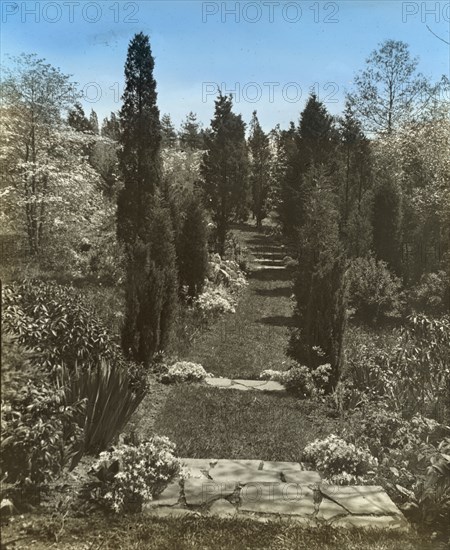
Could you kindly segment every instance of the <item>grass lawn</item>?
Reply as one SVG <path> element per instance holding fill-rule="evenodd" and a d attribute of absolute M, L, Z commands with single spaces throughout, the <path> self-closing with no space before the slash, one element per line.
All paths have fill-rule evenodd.
<path fill-rule="evenodd" d="M 144 515 L 132 516 L 108 516 L 92 515 L 84 518 L 67 518 L 60 540 L 56 544 L 52 534 L 58 531 L 58 522 L 52 523 L 48 517 L 27 517 L 27 527 L 19 532 L 20 520 L 16 521 L 18 525 L 5 527 L 2 538 L 4 543 L 17 538 L 16 548 L 39 550 L 54 548 L 65 550 L 99 549 L 106 550 L 142 550 L 254 550 L 426 550 L 428 546 L 413 535 L 402 535 L 394 533 L 378 533 L 374 532 L 337 530 L 325 527 L 318 529 L 307 529 L 293 523 L 274 521 L 267 524 L 245 519 L 223 519 L 211 517 L 153 518 Z"/>
<path fill-rule="evenodd" d="M 285 354 L 289 336 L 289 328 L 292 324 L 291 280 L 292 274 L 287 270 L 268 269 L 251 273 L 249 277 L 249 285 L 239 302 L 235 314 L 225 316 L 197 339 L 185 358 L 203 365 L 207 371 L 217 376 L 243 378 L 258 378 L 261 371 L 265 369 L 285 370 L 287 358 Z M 239 232 L 239 239 L 250 248 L 253 243 L 264 243 L 267 238 L 253 231 Z"/>
<path fill-rule="evenodd" d="M 306 444 L 319 437 L 324 437 L 337 429 L 338 421 L 328 416 L 324 406 L 285 395 L 269 394 L 196 386 L 181 385 L 172 388 L 163 406 L 159 411 L 154 424 L 155 433 L 167 436 L 177 444 L 177 454 L 182 457 L 199 458 L 256 459 L 278 461 L 298 461 Z"/>

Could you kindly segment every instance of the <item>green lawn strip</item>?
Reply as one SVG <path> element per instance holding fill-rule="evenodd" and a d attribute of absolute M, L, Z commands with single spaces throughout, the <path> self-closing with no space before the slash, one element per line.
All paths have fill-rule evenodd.
<path fill-rule="evenodd" d="M 287 359 L 285 353 L 288 341 L 288 331 L 291 324 L 292 309 L 290 297 L 291 291 L 291 284 L 288 271 L 282 270 L 276 271 L 268 269 L 251 274 L 248 287 L 239 301 L 235 314 L 226 315 L 198 338 L 187 355 L 186 360 L 197 362 L 203 365 L 207 371 L 217 376 L 241 378 L 258 378 L 261 371 L 267 369 L 284 370 Z"/>
<path fill-rule="evenodd" d="M 21 537 L 22 547 L 37 550 L 53 547 L 63 550 L 73 550 L 79 548 L 93 548 L 131 550 L 131 549 L 162 550 L 235 550 L 239 549 L 254 550 L 424 550 L 428 547 L 413 534 L 408 535 L 391 532 L 380 532 L 356 530 L 338 530 L 328 527 L 312 529 L 300 526 L 294 522 L 271 521 L 265 524 L 247 519 L 224 519 L 212 517 L 158 518 L 151 518 L 143 514 L 135 516 L 106 516 L 93 514 L 88 517 L 78 518 L 67 518 L 64 531 L 58 543 L 52 537 L 53 530 L 58 530 L 58 525 L 47 517 L 27 517 L 28 528 L 20 534 L 9 526 L 3 534 L 3 542 Z"/>
<path fill-rule="evenodd" d="M 184 457 L 199 458 L 256 459 L 276 461 L 298 461 L 306 444 L 317 438 L 324 437 L 338 429 L 338 421 L 327 416 L 327 411 L 322 405 L 290 396 L 257 392 L 184 385 L 173 387 L 155 420 L 154 428 L 156 433 L 170 438 L 177 446 L 177 455 Z"/>

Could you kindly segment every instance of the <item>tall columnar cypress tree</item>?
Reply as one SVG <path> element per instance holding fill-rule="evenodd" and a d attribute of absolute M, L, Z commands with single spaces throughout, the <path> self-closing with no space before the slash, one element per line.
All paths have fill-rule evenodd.
<path fill-rule="evenodd" d="M 356 118 L 348 101 L 343 116 L 340 120 L 339 129 L 341 145 L 340 150 L 341 171 L 342 175 L 340 189 L 341 215 L 341 235 L 348 254 L 355 257 L 368 255 L 372 247 L 372 222 L 371 218 L 372 196 L 372 161 L 369 141 L 364 134 L 360 123 Z"/>
<path fill-rule="evenodd" d="M 327 390 L 332 390 L 338 381 L 343 365 L 343 342 L 346 320 L 345 256 L 339 237 L 339 212 L 335 204 L 335 195 L 332 189 L 332 183 L 326 175 L 324 168 L 317 169 L 312 167 L 305 176 L 312 189 L 305 205 L 305 221 L 299 233 L 298 248 L 299 265 L 294 282 L 294 292 L 297 304 L 295 317 L 296 329 L 292 334 L 289 351 L 291 356 L 312 370 L 325 363 L 331 364 L 332 371 Z"/>
<path fill-rule="evenodd" d="M 334 159 L 333 152 L 337 144 L 337 136 L 333 124 L 333 119 L 324 106 L 317 98 L 315 94 L 311 94 L 300 116 L 299 124 L 296 129 L 292 124 L 289 133 L 295 146 L 289 148 L 286 176 L 282 186 L 282 195 L 285 206 L 281 209 L 283 213 L 282 220 L 284 233 L 288 237 L 295 237 L 298 229 L 304 222 L 305 215 L 304 207 L 308 199 L 310 188 L 304 176 L 313 165 L 317 167 L 327 165 L 331 173 Z"/>
<path fill-rule="evenodd" d="M 252 195 L 252 209 L 258 229 L 262 226 L 262 221 L 267 215 L 266 209 L 270 186 L 270 177 L 271 157 L 269 145 L 269 139 L 260 126 L 256 111 L 254 111 L 250 127 L 250 136 L 248 142 L 250 154 L 250 180 Z"/>
<path fill-rule="evenodd" d="M 201 167 L 204 193 L 217 229 L 217 237 L 218 253 L 224 255 L 226 238 L 230 223 L 234 218 L 242 218 L 247 204 L 248 182 L 248 159 L 245 135 L 245 125 L 240 116 L 232 112 L 232 97 L 220 94 L 215 103 L 215 113 L 211 123 L 211 130 L 206 138 L 206 150 Z"/>
<path fill-rule="evenodd" d="M 175 250 L 173 242 L 173 231 L 170 214 L 160 192 L 160 156 L 161 130 L 157 102 L 156 84 L 153 74 L 154 63 L 148 37 L 140 32 L 130 41 L 125 68 L 125 89 L 123 97 L 124 103 L 120 113 L 121 132 L 119 162 L 124 185 L 118 197 L 117 223 L 118 237 L 124 244 L 127 260 L 126 301 L 125 319 L 122 335 L 122 344 L 125 354 L 136 361 L 148 364 L 155 352 L 164 348 L 168 340 L 177 302 L 177 276 Z"/>
<path fill-rule="evenodd" d="M 208 247 L 207 228 L 204 210 L 199 197 L 193 194 L 187 204 L 185 217 L 180 238 L 179 257 L 179 263 L 180 283 L 188 288 L 188 294 L 191 298 L 197 295 L 202 291 L 207 274 L 208 266 Z"/>
<path fill-rule="evenodd" d="M 373 215 L 373 244 L 375 253 L 377 258 L 388 263 L 389 267 L 395 271 L 397 275 L 401 275 L 401 242 L 402 220 L 402 210 L 401 191 L 398 185 L 393 181 L 389 174 L 385 173 L 380 175 L 381 179 L 378 184 L 374 194 Z"/>

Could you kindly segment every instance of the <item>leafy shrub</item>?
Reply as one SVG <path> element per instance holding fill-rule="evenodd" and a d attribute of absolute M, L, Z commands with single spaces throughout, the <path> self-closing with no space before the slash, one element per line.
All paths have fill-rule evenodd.
<path fill-rule="evenodd" d="M 402 284 L 400 279 L 390 272 L 385 261 L 377 261 L 373 258 L 355 258 L 350 264 L 347 274 L 349 288 L 350 304 L 355 310 L 355 316 L 366 323 L 375 324 L 380 321 L 385 321 L 400 316 L 403 306 L 401 290 Z"/>
<path fill-rule="evenodd" d="M 114 285 L 122 282 L 125 276 L 124 263 L 124 256 L 123 247 L 117 241 L 115 233 L 108 232 L 107 234 L 102 236 L 89 252 L 89 260 L 85 275 L 91 276 L 105 284 L 109 284 Z"/>
<path fill-rule="evenodd" d="M 450 438 L 446 440 L 442 441 L 439 446 L 436 453 L 431 458 L 424 482 L 419 493 L 419 504 L 422 514 L 422 520 L 428 526 L 444 534 L 447 540 L 450 534 Z"/>
<path fill-rule="evenodd" d="M 208 280 L 215 286 L 223 286 L 233 294 L 238 295 L 247 285 L 247 281 L 243 272 L 237 262 L 233 260 L 225 260 L 221 258 L 219 254 L 213 254 L 210 258 L 208 273 Z"/>
<path fill-rule="evenodd" d="M 206 322 L 210 322 L 219 316 L 228 313 L 235 313 L 235 303 L 229 292 L 226 290 L 224 286 L 221 285 L 217 287 L 207 286 L 205 290 L 193 301 L 193 306 L 199 314 Z"/>
<path fill-rule="evenodd" d="M 84 443 L 76 457 L 81 459 L 82 451 L 97 452 L 106 448 L 142 400 L 146 387 L 145 374 L 140 366 L 125 360 L 119 347 L 110 340 L 107 330 L 98 320 L 92 309 L 85 305 L 78 293 L 73 289 L 49 283 L 27 281 L 5 289 L 4 321 L 7 330 L 16 343 L 32 351 L 34 355 L 33 363 L 44 368 L 50 381 L 65 389 L 65 403 L 70 407 L 84 400 L 87 406 L 76 415 L 77 423 L 84 433 Z"/>
<path fill-rule="evenodd" d="M 408 318 L 408 322 L 402 329 L 398 345 L 391 363 L 395 377 L 392 382 L 392 399 L 397 409 L 410 416 L 417 412 L 433 417 L 440 421 L 450 423 L 450 318 L 432 319 L 422 315 L 415 315 Z"/>
<path fill-rule="evenodd" d="M 398 342 L 398 335 L 370 332 L 359 327 L 350 326 L 347 330 L 345 340 L 345 370 L 342 377 L 350 382 L 356 390 L 367 394 L 370 398 L 376 398 L 385 395 L 386 391 L 389 386 L 389 380 L 395 375 L 391 371 L 390 362 L 393 351 Z"/>
<path fill-rule="evenodd" d="M 167 368 L 165 372 L 163 372 L 160 378 L 162 382 L 168 384 L 172 383 L 195 382 L 199 382 L 210 376 L 200 364 L 185 361 L 181 361 L 175 363 Z"/>
<path fill-rule="evenodd" d="M 80 402 L 67 406 L 63 390 L 58 390 L 43 379 L 38 379 L 25 381 L 23 376 L 19 376 L 4 393 L 1 410 L 2 424 L 1 454 L 0 461 L 2 474 L 7 482 L 20 484 L 27 483 L 36 486 L 46 483 L 53 479 L 69 461 L 75 453 L 82 438 L 82 432 L 75 419 L 82 410 Z"/>
<path fill-rule="evenodd" d="M 285 371 L 266 370 L 261 373 L 260 378 L 264 379 L 277 381 L 284 385 L 287 392 L 302 398 L 323 395 L 325 387 L 331 373 L 331 365 L 327 364 L 321 365 L 312 371 L 305 366 L 294 364 L 289 370 Z"/>
<path fill-rule="evenodd" d="M 364 448 L 359 448 L 333 434 L 322 440 L 318 439 L 306 446 L 303 455 L 303 460 L 310 463 L 326 476 L 329 480 L 343 484 L 361 481 L 361 477 L 367 474 L 372 473 L 377 469 L 378 463 L 377 459 L 373 457 L 368 449 Z"/>
<path fill-rule="evenodd" d="M 82 364 L 97 361 L 101 358 L 112 360 L 116 355 L 120 355 L 120 349 L 111 340 L 106 329 L 97 318 L 93 310 L 85 304 L 79 293 L 72 288 L 51 283 L 36 281 L 26 281 L 5 287 L 3 317 L 5 331 L 11 334 L 23 346 L 36 352 L 39 364 L 54 372 L 64 364 L 71 369 L 77 363 Z"/>
<path fill-rule="evenodd" d="M 428 314 L 446 314 L 450 309 L 450 293 L 449 276 L 444 270 L 433 273 L 427 273 L 422 276 L 419 284 L 414 287 L 410 294 L 410 303 L 415 310 Z"/>
<path fill-rule="evenodd" d="M 352 381 L 356 389 L 366 393 L 370 398 L 381 398 L 388 400 L 390 409 L 400 412 L 410 418 L 417 412 L 447 423 L 449 419 L 450 365 L 450 318 L 431 319 L 423 315 L 416 315 L 408 318 L 406 324 L 399 330 L 394 331 L 391 335 L 382 334 L 378 335 L 356 328 L 349 329 L 346 339 L 346 369 L 344 376 Z"/>
<path fill-rule="evenodd" d="M 110 451 L 101 453 L 99 458 L 93 466 L 96 476 L 100 481 L 93 495 L 96 500 L 117 512 L 128 511 L 139 509 L 143 502 L 150 500 L 161 493 L 166 487 L 181 471 L 180 463 L 174 454 L 175 446 L 168 438 L 155 436 L 149 440 L 138 445 L 120 445 Z"/>

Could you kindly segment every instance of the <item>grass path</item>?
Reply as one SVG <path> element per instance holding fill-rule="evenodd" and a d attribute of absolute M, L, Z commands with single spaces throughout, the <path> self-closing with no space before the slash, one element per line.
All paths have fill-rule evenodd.
<path fill-rule="evenodd" d="M 277 245 L 270 238 L 250 227 L 245 227 L 233 231 L 243 245 L 253 253 L 263 250 L 262 258 L 265 269 L 254 270 L 249 277 L 249 285 L 240 300 L 235 314 L 227 315 L 196 340 L 186 359 L 202 364 L 206 370 L 217 376 L 241 378 L 258 378 L 261 371 L 268 368 L 282 370 L 286 358 L 285 353 L 288 340 L 288 327 L 292 324 L 291 279 L 288 269 L 271 268 L 271 255 L 277 255 Z M 250 268 L 262 267 L 252 260 Z M 270 254 L 265 254 L 268 259 L 264 260 L 264 249 L 271 250 Z M 283 252 L 279 249 L 278 257 L 282 257 Z"/>

